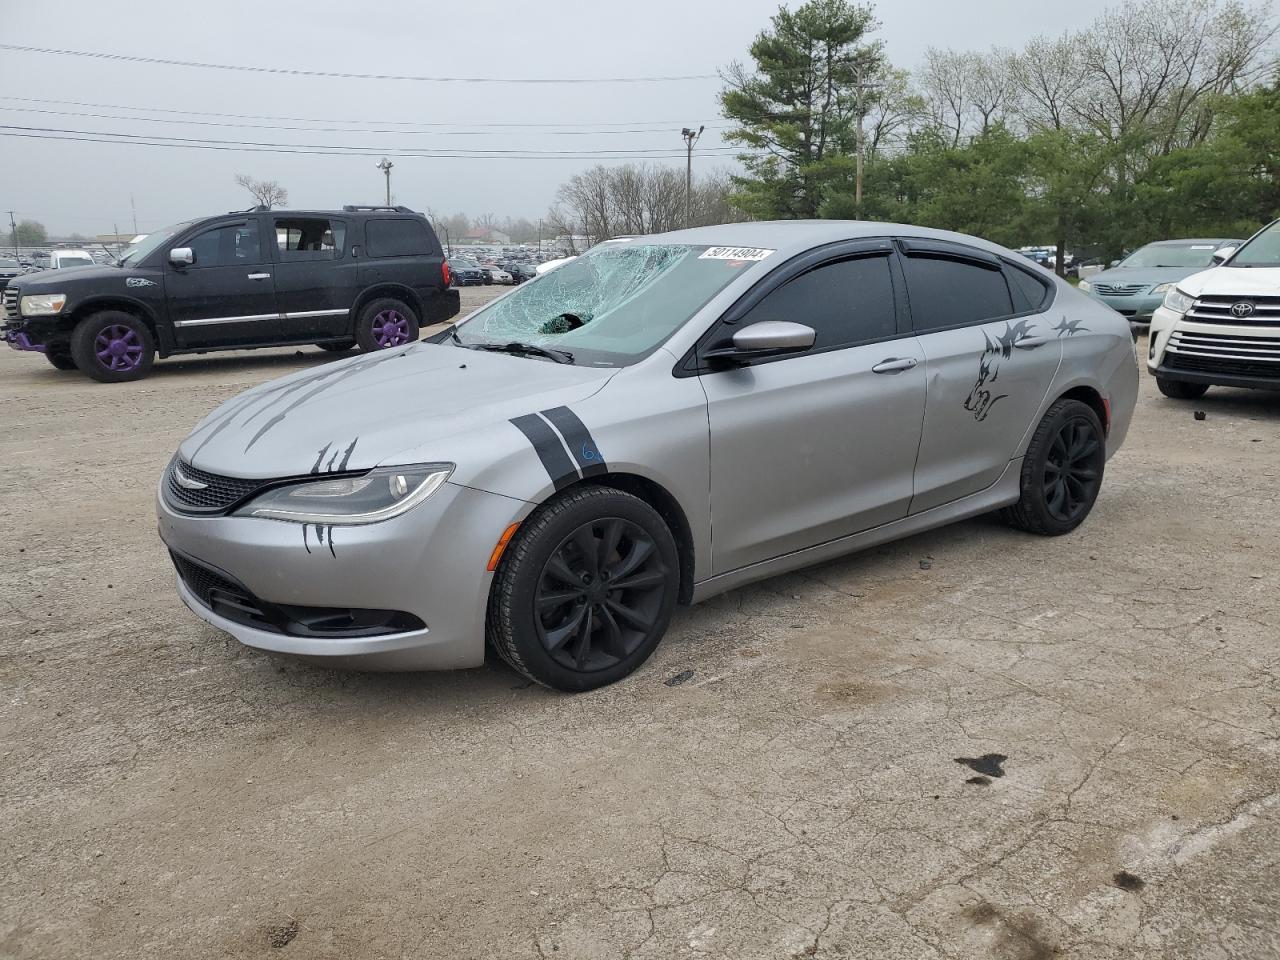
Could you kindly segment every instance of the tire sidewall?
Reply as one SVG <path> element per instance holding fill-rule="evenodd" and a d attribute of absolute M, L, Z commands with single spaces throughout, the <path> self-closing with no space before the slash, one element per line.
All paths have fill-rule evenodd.
<path fill-rule="evenodd" d="M 355 341 L 362 352 L 375 352 L 386 348 L 379 346 L 372 333 L 373 323 L 378 314 L 386 310 L 395 310 L 404 316 L 409 322 L 409 332 L 406 344 L 414 342 L 419 338 L 420 322 L 416 312 L 403 301 L 393 298 L 377 298 L 368 303 L 361 309 L 356 326 Z"/>
<path fill-rule="evenodd" d="M 510 638 L 526 671 L 537 681 L 559 690 L 579 692 L 614 683 L 638 669 L 651 655 L 667 631 L 679 591 L 679 557 L 674 538 L 660 514 L 640 499 L 619 491 L 597 488 L 599 492 L 579 500 L 568 501 L 568 506 L 558 509 L 556 500 L 540 509 L 554 511 L 546 525 L 538 524 L 538 510 L 522 526 L 535 530 L 530 538 L 517 541 L 509 558 L 511 565 L 499 570 L 499 577 L 507 578 L 505 593 L 510 607 L 506 616 L 514 635 Z M 585 522 L 614 517 L 635 523 L 652 536 L 668 572 L 668 584 L 653 633 L 626 658 L 605 669 L 584 674 L 562 666 L 545 650 L 534 622 L 534 598 L 546 563 L 565 538 Z"/>
<path fill-rule="evenodd" d="M 1158 390 L 1165 396 L 1172 399 L 1193 400 L 1203 397 L 1209 388 L 1207 384 L 1192 383 L 1187 381 L 1177 380 L 1157 376 L 1156 380 Z"/>
<path fill-rule="evenodd" d="M 122 311 L 108 310 L 93 314 L 80 321 L 73 331 L 70 343 L 70 354 L 78 369 L 94 379 L 106 383 L 116 383 L 133 381 L 143 378 L 150 372 L 155 357 L 155 341 L 148 325 L 137 316 Z M 143 350 L 139 365 L 132 370 L 116 371 L 104 366 L 94 350 L 94 341 L 103 328 L 117 325 L 130 327 L 139 337 Z"/>
<path fill-rule="evenodd" d="M 1066 534 L 1080 526 L 1091 513 L 1101 489 L 1106 467 L 1106 436 L 1096 412 L 1085 403 L 1073 400 L 1058 403 L 1048 412 L 1037 432 L 1033 459 L 1023 477 L 1024 496 L 1029 495 L 1029 505 L 1037 522 L 1045 532 L 1054 535 Z M 1083 419 L 1090 424 L 1101 449 L 1098 465 L 1098 476 L 1093 496 L 1088 505 L 1074 520 L 1064 521 L 1054 516 L 1049 510 L 1043 487 L 1045 468 L 1052 440 L 1069 421 Z"/>

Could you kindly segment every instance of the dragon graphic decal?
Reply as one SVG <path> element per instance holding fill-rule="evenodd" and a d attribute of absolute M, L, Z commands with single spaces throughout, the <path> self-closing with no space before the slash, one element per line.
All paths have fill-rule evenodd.
<path fill-rule="evenodd" d="M 325 474 L 345 472 L 351 456 L 359 439 L 358 435 L 345 449 L 331 441 L 318 451 L 316 460 L 309 473 L 315 476 Z M 303 523 L 302 528 L 303 545 L 308 555 L 312 553 L 308 539 L 308 527 L 315 527 L 319 547 L 327 546 L 331 555 L 336 557 L 333 536 L 333 525 L 311 524 Z"/>
<path fill-rule="evenodd" d="M 1073 336 L 1078 333 L 1083 332 L 1088 332 L 1089 328 L 1081 326 L 1083 319 L 1069 319 L 1064 315 L 1061 321 L 1051 329 L 1056 331 L 1059 338 Z"/>

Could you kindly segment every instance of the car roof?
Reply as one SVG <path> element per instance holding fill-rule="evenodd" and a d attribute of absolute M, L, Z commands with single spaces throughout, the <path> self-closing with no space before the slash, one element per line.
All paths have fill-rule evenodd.
<path fill-rule="evenodd" d="M 1179 246 L 1196 245 L 1229 243 L 1230 242 L 1239 242 L 1229 238 L 1194 238 L 1190 239 L 1165 240 L 1155 241 L 1146 246 Z"/>
<path fill-rule="evenodd" d="M 789 255 L 829 243 L 863 238 L 908 237 L 957 242 L 1002 255 L 1016 254 L 1008 249 L 979 238 L 954 232 L 905 224 L 865 221 L 810 220 L 760 221 L 691 228 L 642 238 L 648 242 L 697 245 L 749 247 L 771 249 Z"/>

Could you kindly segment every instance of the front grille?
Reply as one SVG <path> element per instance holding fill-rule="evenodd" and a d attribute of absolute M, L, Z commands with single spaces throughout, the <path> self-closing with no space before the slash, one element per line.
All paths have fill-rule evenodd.
<path fill-rule="evenodd" d="M 181 580 L 201 604 L 220 615 L 239 623 L 278 632 L 277 617 L 265 610 L 264 605 L 246 588 L 213 570 L 171 551 L 170 555 Z"/>
<path fill-rule="evenodd" d="M 228 477 L 210 473 L 197 469 L 175 457 L 168 468 L 166 478 L 166 490 L 171 505 L 183 512 L 194 513 L 213 513 L 220 512 L 243 500 L 269 481 Z M 179 484 L 177 474 L 179 468 L 189 480 L 206 486 L 199 489 L 190 489 Z"/>
<path fill-rule="evenodd" d="M 17 288 L 10 285 L 6 285 L 2 297 L 4 318 L 7 320 L 20 320 L 19 307 L 19 292 Z"/>
<path fill-rule="evenodd" d="M 1179 369 L 1193 372 L 1253 377 L 1280 378 L 1280 338 L 1193 333 L 1176 329 L 1170 337 L 1163 363 L 1171 369 Z"/>
<path fill-rule="evenodd" d="M 1259 325 L 1280 325 L 1280 296 L 1224 296 L 1216 295 L 1202 297 L 1196 300 L 1190 310 L 1186 315 L 1186 319 L 1199 323 L 1245 326 Z M 1233 314 L 1232 308 L 1241 303 L 1251 304 L 1254 309 L 1248 317 L 1240 317 Z"/>
<path fill-rule="evenodd" d="M 1133 296 L 1145 291 L 1149 284 L 1120 284 L 1094 283 L 1093 288 L 1095 293 L 1106 296 L 1123 297 Z"/>

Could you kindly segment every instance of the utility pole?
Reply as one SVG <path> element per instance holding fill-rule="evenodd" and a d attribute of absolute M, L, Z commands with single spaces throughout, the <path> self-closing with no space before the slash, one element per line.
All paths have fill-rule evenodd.
<path fill-rule="evenodd" d="M 693 149 L 706 127 L 700 125 L 697 131 L 684 127 L 681 132 L 682 137 L 685 141 L 687 150 L 686 190 L 685 199 L 685 227 L 688 228 L 691 224 L 692 161 Z"/>
<path fill-rule="evenodd" d="M 538 252 L 540 256 L 542 252 L 543 224 L 543 220 L 541 217 L 538 222 Z"/>
<path fill-rule="evenodd" d="M 384 172 L 386 180 L 386 205 L 391 207 L 391 186 L 390 188 L 391 172 L 394 164 L 385 157 L 375 166 Z"/>
<path fill-rule="evenodd" d="M 8 212 L 10 219 L 13 245 L 14 249 L 14 256 L 16 260 L 19 256 L 19 252 L 16 229 L 16 224 L 14 220 L 14 211 L 10 210 Z"/>
<path fill-rule="evenodd" d="M 856 154 L 855 209 L 860 218 L 863 196 L 864 138 L 864 126 L 865 108 L 864 93 L 868 90 L 879 89 L 879 84 L 865 84 L 863 80 L 863 65 L 860 61 L 856 68 L 857 118 L 856 141 L 855 150 Z"/>
<path fill-rule="evenodd" d="M 132 192 L 130 196 L 133 227 L 133 234 L 135 238 L 139 233 L 137 224 L 136 211 L 136 206 Z"/>

